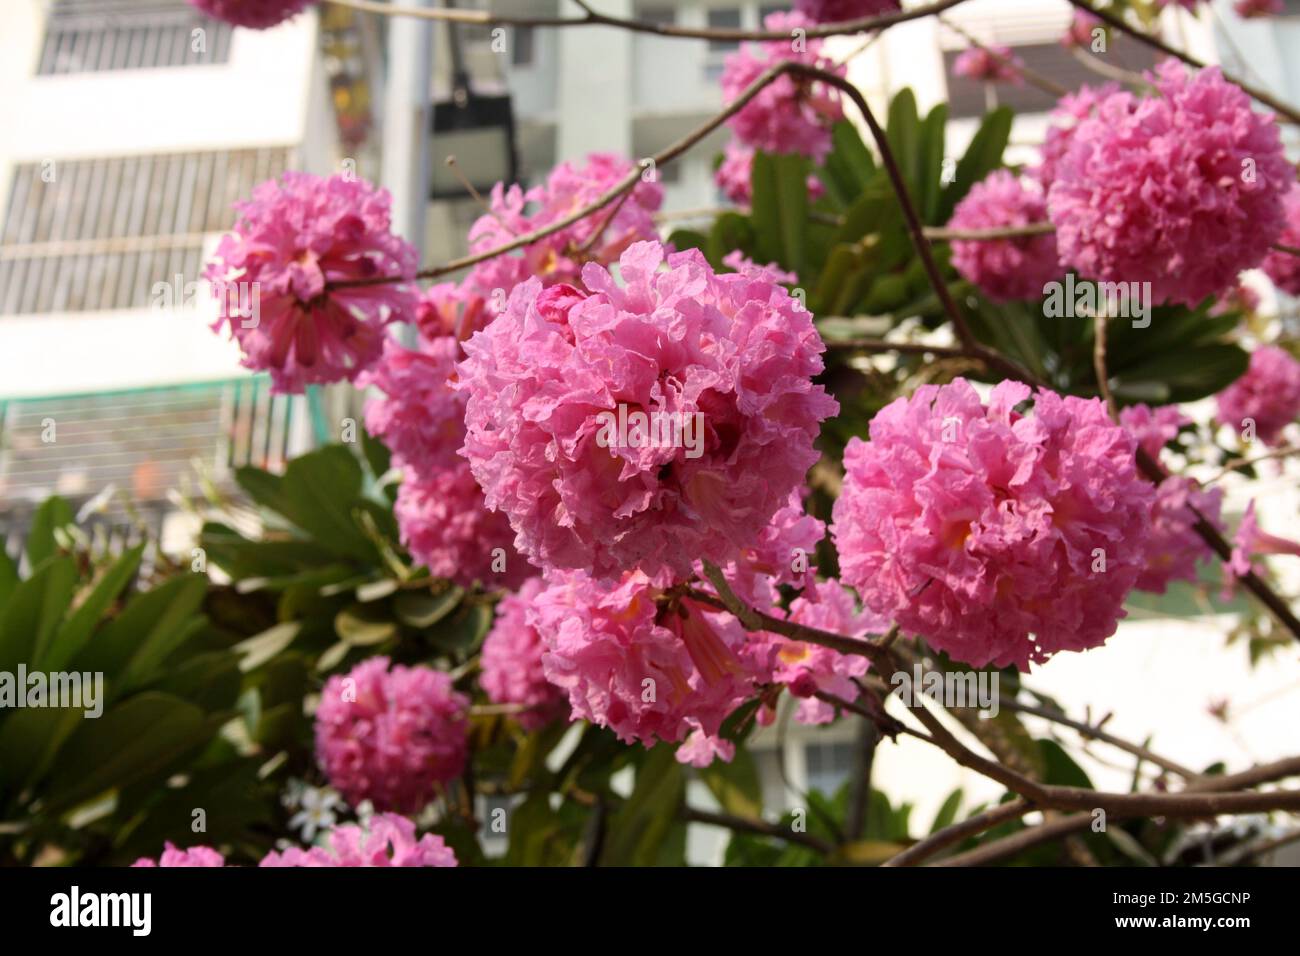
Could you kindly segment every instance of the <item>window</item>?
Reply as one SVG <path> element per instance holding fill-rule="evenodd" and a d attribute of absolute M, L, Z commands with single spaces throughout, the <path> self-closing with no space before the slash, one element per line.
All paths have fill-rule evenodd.
<path fill-rule="evenodd" d="M 727 8 L 715 8 L 707 11 L 707 24 L 710 29 L 731 28 L 739 28 L 741 24 L 741 12 L 739 8 Z M 708 41 L 710 51 L 727 51 L 736 49 L 739 45 L 738 41 L 712 39 Z"/>
<path fill-rule="evenodd" d="M 0 315 L 149 308 L 154 285 L 180 275 L 188 282 L 199 278 L 203 243 L 207 236 L 225 232 L 233 222 L 232 204 L 247 197 L 257 183 L 279 176 L 287 167 L 288 149 L 270 148 L 200 153 L 170 154 L 43 162 L 16 166 L 0 236 Z"/>
<path fill-rule="evenodd" d="M 758 11 L 758 21 L 760 26 L 763 26 L 768 16 L 774 13 L 782 12 L 786 13 L 790 12 L 790 4 L 764 4 L 759 6 Z"/>
<path fill-rule="evenodd" d="M 676 10 L 670 6 L 649 5 L 647 6 L 638 6 L 635 11 L 636 19 L 662 26 L 674 25 L 676 20 Z"/>
<path fill-rule="evenodd" d="M 206 17 L 182 0 L 55 0 L 49 11 L 43 44 L 37 67 L 39 76 L 223 63 L 228 61 L 233 28 L 229 24 Z"/>
<path fill-rule="evenodd" d="M 806 788 L 828 795 L 834 794 L 848 779 L 853 770 L 853 745 L 849 743 L 810 743 L 805 746 L 806 776 Z"/>
<path fill-rule="evenodd" d="M 528 67 L 533 65 L 535 54 L 536 33 L 534 28 L 530 26 L 513 27 L 511 54 L 511 64 L 515 67 Z"/>

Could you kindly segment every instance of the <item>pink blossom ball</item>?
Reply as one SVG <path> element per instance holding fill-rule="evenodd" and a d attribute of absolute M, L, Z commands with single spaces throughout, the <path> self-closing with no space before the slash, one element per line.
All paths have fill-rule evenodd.
<path fill-rule="evenodd" d="M 449 382 L 460 354 L 459 343 L 449 335 L 433 340 L 422 340 L 418 349 L 407 349 L 392 338 L 386 339 L 381 359 L 357 379 L 358 387 L 375 387 L 381 393 L 368 399 L 365 406 L 366 431 L 382 440 L 392 452 L 398 467 L 408 466 L 421 473 L 463 467 L 464 462 L 457 453 L 464 437 L 464 399 Z"/>
<path fill-rule="evenodd" d="M 214 868 L 225 867 L 224 855 L 210 847 L 200 845 L 180 850 L 167 840 L 163 853 L 157 861 L 144 857 L 137 860 L 131 867 L 165 867 Z"/>
<path fill-rule="evenodd" d="M 498 704 L 519 705 L 526 709 L 516 716 L 524 729 L 533 730 L 543 726 L 564 712 L 565 693 L 547 681 L 542 661 L 544 644 L 530 618 L 537 595 L 546 587 L 541 577 L 533 577 L 526 581 L 517 592 L 506 596 L 498 603 L 496 619 L 482 646 L 480 683 L 490 700 Z"/>
<path fill-rule="evenodd" d="M 1300 296 L 1300 256 L 1279 250 L 1271 250 L 1265 258 L 1261 268 L 1278 289 L 1292 296 Z M 1300 248 L 1300 184 L 1291 187 L 1284 200 L 1286 225 L 1279 239 L 1279 243 L 1295 248 Z"/>
<path fill-rule="evenodd" d="M 304 850 L 293 846 L 281 852 L 272 852 L 260 861 L 259 867 L 275 868 L 296 867 L 457 867 L 456 855 L 439 834 L 426 833 L 417 840 L 414 822 L 393 812 L 372 815 L 364 826 L 346 824 L 331 829 L 328 838 L 328 847 L 314 846 Z"/>
<path fill-rule="evenodd" d="M 337 288 L 329 283 L 389 276 L 413 277 L 418 262 L 415 248 L 391 232 L 389 194 L 358 179 L 340 174 L 328 178 L 288 171 L 280 180 L 259 184 L 250 200 L 236 205 L 239 218 L 233 232 L 223 237 L 203 275 L 211 283 L 219 314 L 214 331 L 226 325 L 241 347 L 245 367 L 270 372 L 274 391 L 297 394 L 308 384 L 350 381 L 382 355 L 385 323 L 413 319 L 418 295 L 413 285 L 399 282 Z"/>
<path fill-rule="evenodd" d="M 897 11 L 901 8 L 898 0 L 795 0 L 795 9 L 814 23 L 841 23 Z"/>
<path fill-rule="evenodd" d="M 369 799 L 377 809 L 416 814 L 434 797 L 436 787 L 459 776 L 467 758 L 467 698 L 454 690 L 450 676 L 426 667 L 389 666 L 388 657 L 374 657 L 361 662 L 346 675 L 333 675 L 324 686 L 315 719 L 316 756 L 331 784 L 354 806 Z"/>
<path fill-rule="evenodd" d="M 852 438 L 845 452 L 845 485 L 834 507 L 832 533 L 838 549 L 843 580 L 857 589 L 868 607 L 955 658 L 978 667 L 988 665 L 1025 667 L 1063 650 L 1082 650 L 1102 644 L 1116 629 L 1124 600 L 1144 568 L 1155 491 L 1135 470 L 1135 438 L 1110 420 L 1102 403 L 1038 390 L 1032 414 L 1020 415 L 1014 407 L 1032 396 L 1029 387 L 1009 380 L 995 387 L 986 406 L 969 383 L 959 378 L 947 386 L 921 386 L 911 398 L 899 398 L 877 414 L 870 424 L 870 442 Z"/>
<path fill-rule="evenodd" d="M 853 679 L 863 676 L 868 668 L 868 660 L 861 655 L 844 654 L 823 646 L 773 635 L 776 647 L 773 680 L 790 686 L 792 694 L 801 698 L 795 717 L 800 723 L 822 724 L 831 722 L 835 716 L 835 706 L 816 697 L 816 692 L 826 692 L 844 700 L 856 701 L 860 689 Z M 806 597 L 802 596 L 791 602 L 789 618 L 793 622 L 849 637 L 864 637 L 870 633 L 880 634 L 888 630 L 888 622 L 879 616 L 859 608 L 853 593 L 836 581 L 823 581 L 816 584 Z"/>
<path fill-rule="evenodd" d="M 505 516 L 488 509 L 482 492 L 467 463 L 462 461 L 454 466 L 423 471 L 408 469 L 398 490 L 394 510 L 403 544 L 415 559 L 426 567 L 432 575 L 453 581 L 463 586 L 515 587 L 537 571 L 515 551 L 513 532 Z"/>
<path fill-rule="evenodd" d="M 1150 282 L 1153 302 L 1193 306 L 1235 284 L 1240 271 L 1260 264 L 1285 225 L 1282 200 L 1295 181 L 1295 172 L 1285 158 L 1275 118 L 1253 113 L 1249 96 L 1211 67 L 1190 75 L 1177 63 L 1166 61 L 1151 74 L 1159 93 L 1140 99 L 1126 92 L 1109 95 L 1079 125 L 1058 165 L 1047 197 L 1062 259 L 1084 277 L 1101 281 Z"/>
<path fill-rule="evenodd" d="M 1217 395 L 1217 420 L 1244 435 L 1253 425 L 1254 436 L 1268 445 L 1280 445 L 1283 430 L 1300 415 L 1300 363 L 1288 352 L 1277 346 L 1264 346 L 1252 352 L 1246 373 Z"/>
<path fill-rule="evenodd" d="M 741 550 L 735 559 L 721 568 L 733 590 L 756 607 L 775 602 L 775 586 L 784 585 L 802 589 L 815 598 L 816 570 L 816 548 L 825 536 L 825 523 L 806 513 L 803 502 L 807 488 L 793 490 L 787 501 L 773 516 L 753 545 Z M 695 569 L 697 576 L 703 578 L 703 567 Z"/>
<path fill-rule="evenodd" d="M 665 271 L 663 246 L 650 242 L 634 244 L 620 259 L 621 286 L 605 268 L 588 263 L 582 279 L 590 294 L 566 285 L 545 289 L 534 278 L 514 292 L 505 313 L 466 343 L 458 387 L 468 392 L 466 454 L 490 508 L 506 513 L 516 533 L 516 546 L 539 567 L 582 568 L 606 578 L 636 567 L 653 574 L 668 567 L 684 578 L 698 559 L 725 561 L 752 544 L 819 456 L 813 445 L 821 423 L 839 407 L 813 379 L 821 370 L 823 345 L 807 311 L 763 269 L 716 275 L 697 249 L 669 255 Z"/>
<path fill-rule="evenodd" d="M 818 80 L 785 73 L 766 86 L 726 121 L 742 144 L 771 153 L 801 153 L 820 163 L 831 151 L 831 127 L 844 116 L 838 90 Z M 770 67 L 786 60 L 817 67 L 843 77 L 847 69 L 822 54 L 823 41 L 800 36 L 797 43 L 793 31 L 807 28 L 809 21 L 800 14 L 772 13 L 765 19 L 765 29 L 772 31 L 791 31 L 791 39 L 771 41 L 743 47 L 726 58 L 721 78 L 724 102 L 730 103 Z"/>
<path fill-rule="evenodd" d="M 315 0 L 189 0 L 190 4 L 209 16 L 239 26 L 260 29 L 272 27 L 294 16 L 309 6 Z"/>
<path fill-rule="evenodd" d="M 723 720 L 740 704 L 756 693 L 756 680 L 769 671 L 765 648 L 749 643 L 737 620 L 685 598 L 670 601 L 665 589 L 667 578 L 652 579 L 640 571 L 626 573 L 620 580 L 601 582 L 582 571 L 552 571 L 535 601 L 534 625 L 546 645 L 542 660 L 547 679 L 566 692 L 573 717 L 608 727 L 625 743 L 677 742 L 694 737 L 677 757 L 684 762 L 707 762 L 717 756 L 729 761 L 734 751 L 732 743 L 718 738 Z"/>
<path fill-rule="evenodd" d="M 1055 236 L 1048 233 L 1007 239 L 956 240 L 952 241 L 952 263 L 959 273 L 982 290 L 990 299 L 1000 302 L 1041 298 L 1046 284 L 1059 279 L 1063 272 L 1058 256 Z M 1042 222 L 1046 219 L 1046 202 L 1036 182 L 1022 180 L 1006 169 L 995 171 L 973 187 L 957 206 L 948 225 L 949 229 L 975 231 L 1006 227 L 1019 227 Z"/>

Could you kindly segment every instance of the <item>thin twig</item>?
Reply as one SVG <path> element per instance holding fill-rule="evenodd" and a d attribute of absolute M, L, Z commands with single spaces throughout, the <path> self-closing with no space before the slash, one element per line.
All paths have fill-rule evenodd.
<path fill-rule="evenodd" d="M 1107 366 L 1107 346 L 1106 335 L 1108 318 L 1102 309 L 1094 318 L 1094 334 L 1093 365 L 1099 393 L 1112 419 L 1118 421 L 1118 410 L 1110 387 Z"/>
<path fill-rule="evenodd" d="M 685 807 L 682 814 L 688 822 L 717 826 L 739 832 L 776 838 L 807 847 L 823 855 L 828 855 L 836 849 L 832 844 L 810 834 L 798 832 L 784 826 L 753 818 L 744 818 L 729 814 L 702 810 L 691 807 Z"/>
<path fill-rule="evenodd" d="M 1033 804 L 1021 798 L 1017 798 L 935 832 L 882 864 L 885 867 L 899 867 L 916 865 L 952 844 L 1011 820 L 1020 818 L 1034 809 Z"/>
<path fill-rule="evenodd" d="M 1217 482 L 1232 472 L 1267 461 L 1287 457 L 1300 451 L 1300 446 L 1291 445 L 1276 449 L 1262 455 L 1252 458 L 1241 457 L 1232 459 L 1223 467 L 1221 471 L 1203 483 L 1206 487 Z"/>
<path fill-rule="evenodd" d="M 991 56 L 1000 64 L 1022 77 L 1041 90 L 1057 98 L 1067 95 L 1069 90 L 1046 75 L 1034 70 L 1023 63 L 1017 62 L 993 49 L 983 43 L 959 25 L 940 15 L 935 17 L 939 23 L 961 36 L 971 45 Z"/>

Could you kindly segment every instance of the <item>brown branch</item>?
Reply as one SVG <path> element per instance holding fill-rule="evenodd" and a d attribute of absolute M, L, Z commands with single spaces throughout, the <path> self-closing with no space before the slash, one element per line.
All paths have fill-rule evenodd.
<path fill-rule="evenodd" d="M 1085 0 L 1068 0 L 1073 6 L 1090 14 L 1148 46 L 1197 69 L 1205 69 L 1207 64 L 1176 48 L 1157 37 L 1131 25 L 1124 19 L 1123 15 L 1100 9 Z M 1272 95 L 1225 72 L 1224 78 L 1238 87 L 1257 101 L 1271 108 L 1294 124 L 1300 125 L 1300 112 Z"/>
<path fill-rule="evenodd" d="M 955 358 L 969 357 L 965 348 L 950 346 L 937 346 L 921 343 L 899 342 L 871 339 L 844 339 L 842 340 L 826 340 L 825 344 L 828 349 L 843 350 L 852 350 L 877 353 L 895 352 L 905 354 L 935 355 L 940 357 Z"/>
<path fill-rule="evenodd" d="M 830 855 L 836 847 L 810 834 L 797 832 L 784 826 L 753 818 L 744 818 L 724 813 L 705 811 L 687 806 L 683 809 L 682 815 L 687 822 L 710 825 L 745 833 L 776 838 L 807 847 L 823 855 Z"/>
<path fill-rule="evenodd" d="M 1109 383 L 1109 374 L 1107 369 L 1106 352 L 1107 348 L 1106 337 L 1108 317 L 1101 312 L 1094 317 L 1094 334 L 1093 365 L 1099 393 L 1112 420 L 1118 421 L 1118 410 Z"/>
<path fill-rule="evenodd" d="M 927 238 L 936 241 L 979 241 L 1028 237 L 1053 233 L 1056 229 L 1053 223 L 1044 221 L 1024 225 L 995 227 L 983 229 L 962 230 L 943 227 L 926 227 L 922 230 Z"/>
<path fill-rule="evenodd" d="M 557 28 L 606 26 L 665 37 L 730 41 L 778 41 L 791 39 L 791 32 L 736 28 L 695 28 L 606 15 L 595 11 L 589 3 L 579 3 L 585 14 L 577 17 L 547 17 L 506 15 L 485 11 L 413 7 L 373 0 L 327 0 L 337 5 L 367 13 L 487 26 L 520 26 Z M 884 29 L 897 24 L 938 14 L 959 5 L 965 0 L 938 0 L 915 8 L 834 23 L 813 24 L 803 29 L 805 38 L 812 39 Z"/>
<path fill-rule="evenodd" d="M 1034 810 L 1033 804 L 1021 798 L 1017 798 L 964 820 L 950 825 L 928 836 L 884 863 L 882 867 L 899 867 L 916 865 L 943 849 L 970 836 L 983 832 L 1009 820 L 1017 819 Z"/>
<path fill-rule="evenodd" d="M 1115 736 L 1096 726 L 1074 720 L 1063 714 L 1044 707 L 1003 700 L 1000 704 L 1001 709 L 1037 717 L 1074 730 L 1083 736 L 1107 744 L 1178 775 L 1189 781 L 1200 779 L 1200 774 L 1174 761 L 1153 752 L 1147 748 Z"/>

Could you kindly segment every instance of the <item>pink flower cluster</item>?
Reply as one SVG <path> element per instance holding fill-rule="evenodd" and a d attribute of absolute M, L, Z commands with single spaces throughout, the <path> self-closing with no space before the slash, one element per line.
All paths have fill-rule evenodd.
<path fill-rule="evenodd" d="M 1300 256 L 1278 250 L 1271 250 L 1265 258 L 1261 267 L 1270 280 L 1282 291 L 1293 296 L 1300 296 Z M 1296 248 L 1300 248 L 1300 185 L 1293 185 L 1284 200 L 1284 207 L 1286 223 L 1278 242 Z"/>
<path fill-rule="evenodd" d="M 740 205 L 748 205 L 752 198 L 752 170 L 754 155 L 754 149 L 734 140 L 727 142 L 722 161 L 715 171 L 715 183 L 729 200 Z M 806 182 L 809 200 L 815 200 L 824 194 L 825 189 L 820 179 L 810 173 Z"/>
<path fill-rule="evenodd" d="M 704 766 L 716 756 L 729 761 L 734 751 L 733 744 L 718 737 L 723 720 L 740 704 L 754 695 L 757 681 L 769 671 L 770 649 L 763 643 L 750 643 L 736 619 L 685 598 L 669 599 L 665 576 L 654 579 L 639 571 L 629 572 L 616 582 L 600 582 L 583 571 L 549 571 L 548 586 L 536 596 L 530 620 L 547 647 L 542 659 L 547 679 L 566 693 L 574 716 L 609 728 L 625 742 L 676 742 L 691 737 L 678 754 L 678 760 Z"/>
<path fill-rule="evenodd" d="M 297 393 L 309 384 L 352 380 L 381 356 L 386 322 L 413 318 L 418 297 L 414 286 L 403 282 L 331 288 L 331 283 L 388 276 L 414 277 L 417 261 L 415 248 L 390 231 L 389 195 L 360 180 L 340 174 L 328 177 L 291 172 L 256 187 L 251 200 L 236 205 L 239 219 L 233 232 L 222 238 L 204 276 L 212 285 L 219 312 L 214 331 L 226 325 L 241 347 L 246 368 L 269 371 L 275 391 Z"/>
<path fill-rule="evenodd" d="M 837 89 L 818 80 L 785 73 L 759 92 L 726 121 L 742 144 L 771 153 L 802 153 L 821 163 L 831 150 L 831 126 L 844 116 Z M 772 13 L 765 19 L 765 28 L 771 31 L 791 31 L 791 40 L 766 41 L 757 46 L 743 47 L 726 58 L 721 79 L 724 102 L 731 103 L 763 73 L 775 64 L 792 61 L 815 67 L 844 77 L 847 69 L 822 54 L 823 41 L 795 35 L 795 31 L 806 29 L 810 21 L 800 14 Z"/>
<path fill-rule="evenodd" d="M 1193 422 L 1176 405 L 1160 406 L 1153 408 L 1144 404 L 1138 404 L 1121 409 L 1120 424 L 1131 433 L 1139 446 L 1153 458 L 1158 459 L 1166 446 L 1175 438 L 1182 427 Z"/>
<path fill-rule="evenodd" d="M 1213 558 L 1213 552 L 1195 530 L 1198 517 L 1203 517 L 1212 525 L 1221 530 L 1222 489 L 1217 488 L 1203 489 L 1192 479 L 1181 476 L 1169 476 L 1156 489 L 1146 563 L 1135 585 L 1139 590 L 1160 594 L 1165 593 L 1169 583 L 1175 580 L 1196 581 L 1196 568 L 1199 561 Z"/>
<path fill-rule="evenodd" d="M 1269 446 L 1280 443 L 1283 430 L 1300 415 L 1300 363 L 1286 351 L 1276 346 L 1266 346 L 1253 350 L 1247 372 L 1217 395 L 1217 420 L 1241 433 L 1253 424 L 1255 437 Z"/>
<path fill-rule="evenodd" d="M 1053 171 L 1047 203 L 1062 259 L 1090 280 L 1151 282 L 1153 300 L 1193 306 L 1233 285 L 1241 271 L 1259 264 L 1284 227 L 1282 198 L 1295 182 L 1295 174 L 1285 157 L 1274 117 L 1253 113 L 1249 97 L 1212 67 L 1190 76 L 1179 64 L 1166 61 L 1150 76 L 1159 93 L 1142 99 L 1123 91 L 1104 96 L 1077 125 Z"/>
<path fill-rule="evenodd" d="M 442 323 L 457 327 L 459 339 L 484 326 L 502 307 L 515 286 L 535 276 L 546 287 L 560 283 L 579 284 L 584 263 L 612 264 L 633 242 L 658 239 L 654 216 L 663 201 L 663 188 L 645 172 L 624 201 L 617 200 L 609 206 L 514 253 L 502 255 L 475 265 L 457 290 L 442 284 L 432 291 Z M 633 163 L 612 153 L 593 153 L 582 166 L 563 162 L 552 170 L 545 183 L 524 191 L 517 185 L 496 184 L 491 194 L 490 212 L 479 218 L 469 232 L 470 253 L 477 254 L 508 244 L 520 236 L 553 225 L 608 192 L 635 169 Z"/>
<path fill-rule="evenodd" d="M 630 568 L 687 575 L 698 558 L 727 562 L 739 548 L 749 547 L 819 456 L 813 445 L 821 423 L 839 407 L 813 379 L 821 370 L 823 345 L 809 314 L 763 269 L 716 275 L 697 249 L 667 256 L 658 243 L 637 243 L 622 254 L 621 287 L 607 269 L 588 263 L 582 277 L 589 294 L 571 286 L 542 287 L 535 278 L 515 290 L 503 315 L 467 342 L 458 385 L 468 393 L 465 453 L 490 507 L 505 512 L 516 532 L 516 545 L 539 567 L 576 568 L 615 578 Z M 654 434 L 610 435 L 621 409 L 643 412 Z"/>
<path fill-rule="evenodd" d="M 513 550 L 513 534 L 504 516 L 488 510 L 467 462 L 457 453 L 465 437 L 464 416 L 465 398 L 451 384 L 461 347 L 453 336 L 443 335 L 432 339 L 421 336 L 418 349 L 411 351 L 389 338 L 380 361 L 358 379 L 358 385 L 375 387 L 383 393 L 366 401 L 366 429 L 386 442 L 403 474 L 394 509 L 404 546 L 433 574 L 467 586 L 481 581 L 512 588 L 530 575 L 528 564 Z"/>
<path fill-rule="evenodd" d="M 543 726 L 563 713 L 564 695 L 557 687 L 547 681 L 542 660 L 545 645 L 529 616 L 536 599 L 546 586 L 540 576 L 525 581 L 517 593 L 506 596 L 498 603 L 496 620 L 482 647 L 480 683 L 490 700 L 499 704 L 514 704 L 527 708 L 516 717 L 523 728 L 531 730 Z"/>
<path fill-rule="evenodd" d="M 1007 239 L 952 241 L 952 263 L 960 274 L 977 286 L 993 301 L 1037 299 L 1043 295 L 1045 284 L 1061 277 L 1063 271 L 1059 262 L 1055 237 L 1048 233 Z M 984 180 L 976 184 L 957 206 L 947 227 L 956 230 L 982 230 L 1003 227 L 1018 227 L 1042 222 L 1046 217 L 1046 201 L 1036 183 L 1023 181 L 1008 170 L 996 170 Z"/>
<path fill-rule="evenodd" d="M 449 382 L 461 353 L 459 343 L 449 335 L 430 339 L 421 336 L 417 349 L 407 349 L 391 337 L 385 340 L 381 359 L 357 379 L 358 388 L 375 387 L 381 394 L 366 400 L 365 423 L 368 432 L 384 441 L 400 467 L 412 468 L 421 473 L 450 469 L 465 464 L 457 453 L 464 436 L 464 401 Z"/>
<path fill-rule="evenodd" d="M 329 847 L 313 846 L 305 850 L 293 846 L 281 852 L 271 852 L 259 862 L 259 867 L 277 868 L 292 867 L 457 867 L 456 855 L 439 834 L 426 833 L 417 840 L 415 826 L 411 820 L 393 813 L 380 813 L 371 816 L 364 826 L 348 824 L 333 828 L 328 835 Z"/>
<path fill-rule="evenodd" d="M 424 667 L 389 666 L 387 657 L 374 657 L 361 662 L 346 675 L 331 677 L 324 686 L 315 720 L 316 757 L 332 785 L 353 805 L 369 799 L 378 809 L 415 813 L 424 807 L 434 795 L 435 787 L 460 775 L 467 757 L 467 698 L 454 690 L 449 675 Z"/>
<path fill-rule="evenodd" d="M 899 0 L 795 0 L 795 7 L 798 13 L 802 14 L 814 23 L 840 23 L 896 11 L 900 9 Z"/>
<path fill-rule="evenodd" d="M 239 26 L 257 29 L 264 29 L 277 25 L 307 8 L 315 0 L 187 0 L 190 4 L 211 17 Z"/>
<path fill-rule="evenodd" d="M 1222 492 L 1217 488 L 1206 490 L 1189 477 L 1170 476 L 1156 488 L 1146 562 L 1135 586 L 1139 590 L 1163 594 L 1172 580 L 1196 581 L 1197 562 L 1213 557 L 1213 552 L 1195 530 L 1198 517 L 1203 517 L 1215 527 L 1222 528 L 1221 518 Z M 1182 426 L 1192 421 L 1175 406 L 1150 407 L 1140 404 L 1121 409 L 1119 422 L 1133 437 L 1138 446 L 1157 461 L 1163 450 L 1176 436 Z"/>
<path fill-rule="evenodd" d="M 843 654 L 823 646 L 771 635 L 770 639 L 776 647 L 772 680 L 789 686 L 791 694 L 801 699 L 795 715 L 799 723 L 822 724 L 831 722 L 835 716 L 835 706 L 816 697 L 816 693 L 825 692 L 845 700 L 854 701 L 859 697 L 859 688 L 853 679 L 865 675 L 869 662 L 864 656 Z M 863 637 L 870 633 L 881 633 L 888 629 L 888 622 L 879 616 L 858 608 L 856 597 L 836 581 L 819 582 L 791 603 L 789 619 L 797 623 L 832 633 L 853 637 Z"/>
<path fill-rule="evenodd" d="M 167 840 L 163 853 L 157 861 L 144 857 L 137 860 L 131 867 L 151 867 L 220 868 L 226 866 L 223 855 L 211 847 L 200 845 L 180 850 Z"/>
<path fill-rule="evenodd" d="M 1015 85 L 1023 85 L 1023 61 L 1006 46 L 995 45 L 987 47 L 971 47 L 962 52 L 953 63 L 952 68 L 955 75 L 977 81 L 992 82 L 1006 82 Z"/>
<path fill-rule="evenodd" d="M 1042 388 L 1035 394 L 1033 415 L 1020 415 L 1014 407 L 1032 396 L 1028 386 L 1010 381 L 998 384 L 985 406 L 969 383 L 959 379 L 946 386 L 925 386 L 885 407 L 871 422 L 869 443 L 853 438 L 845 451 L 845 486 L 835 505 L 832 532 L 840 554 L 843 580 L 857 588 L 867 606 L 963 662 L 1024 668 L 1061 650 L 1080 650 L 1103 644 L 1123 615 L 1122 603 L 1144 568 L 1154 490 L 1136 471 L 1134 437 L 1110 421 L 1101 402 L 1061 396 Z"/>
<path fill-rule="evenodd" d="M 462 461 L 455 467 L 427 472 L 413 471 L 402 480 L 394 507 L 402 542 L 414 558 L 434 575 L 467 586 L 477 583 L 509 588 L 517 585 L 536 571 L 514 551 L 514 533 L 505 517 L 488 509 L 482 492 L 467 464 Z"/>

